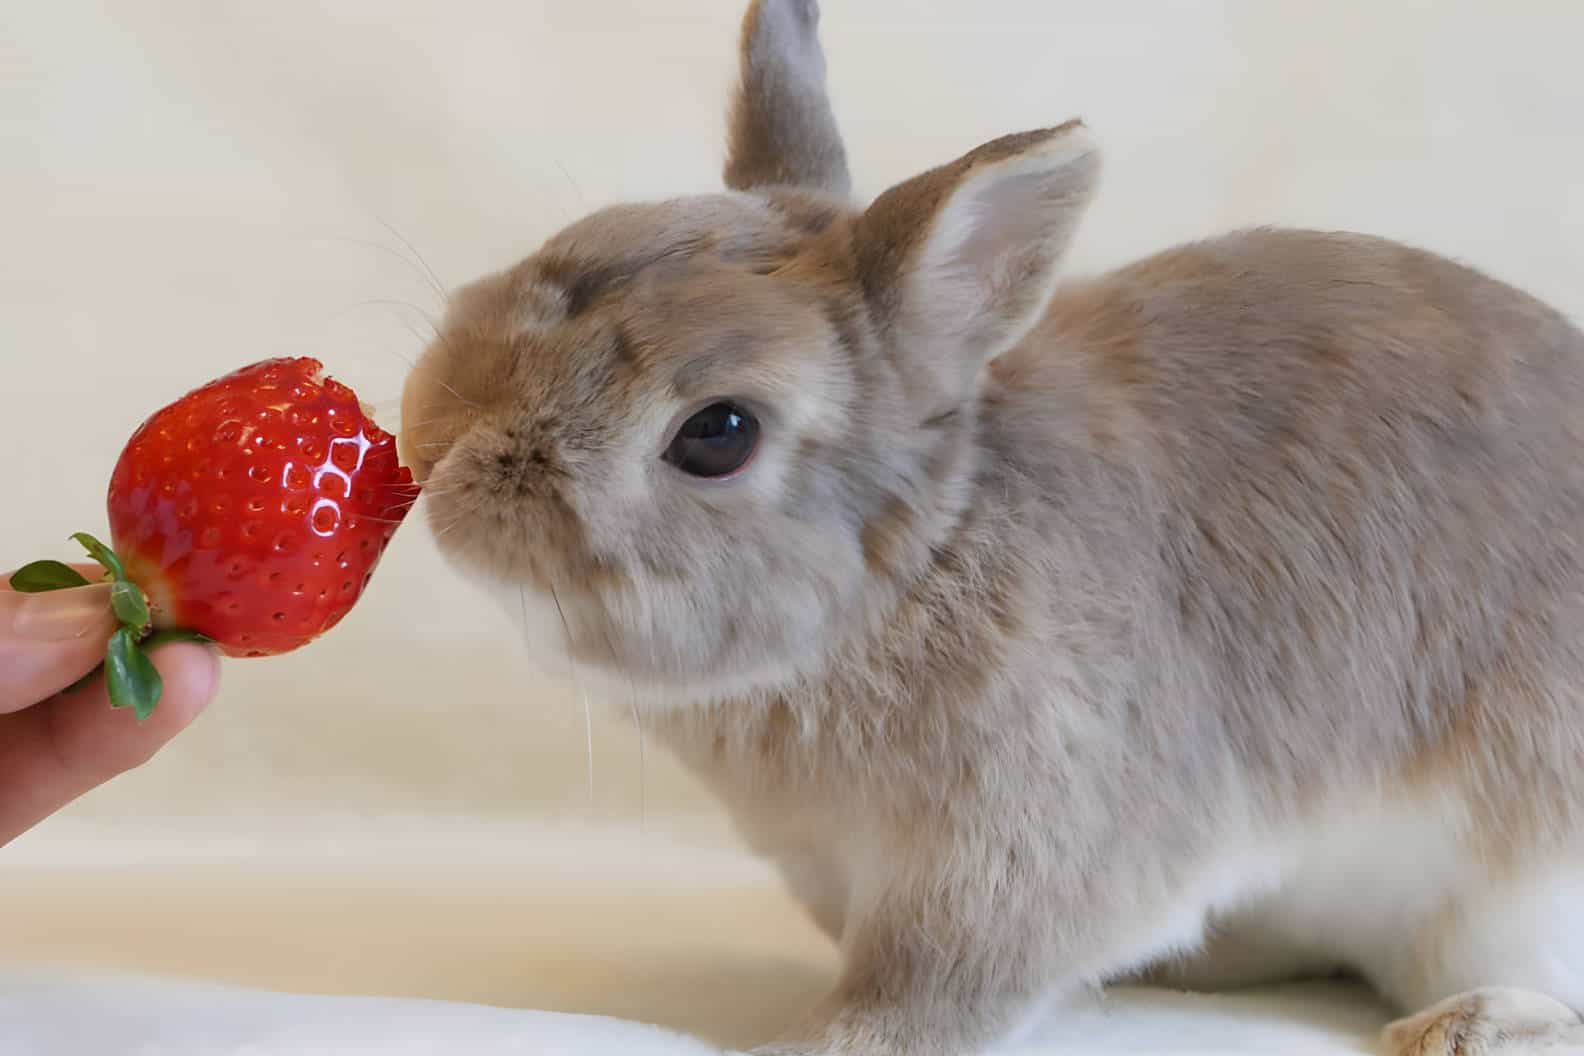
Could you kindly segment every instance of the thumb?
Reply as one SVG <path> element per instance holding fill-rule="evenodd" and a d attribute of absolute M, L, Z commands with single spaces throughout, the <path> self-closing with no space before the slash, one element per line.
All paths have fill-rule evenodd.
<path fill-rule="evenodd" d="M 12 712 L 35 704 L 70 686 L 103 660 L 106 645 L 117 624 L 110 604 L 110 584 L 93 585 L 35 594 L 0 590 L 0 713 Z"/>

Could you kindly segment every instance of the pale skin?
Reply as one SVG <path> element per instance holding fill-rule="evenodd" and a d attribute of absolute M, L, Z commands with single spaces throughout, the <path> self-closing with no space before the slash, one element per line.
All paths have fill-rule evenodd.
<path fill-rule="evenodd" d="M 209 648 L 191 643 L 173 643 L 150 654 L 164 681 L 164 693 L 152 716 L 140 724 L 129 709 L 112 709 L 101 674 L 79 686 L 75 684 L 99 665 L 116 624 L 110 608 L 108 585 L 102 584 L 40 594 L 20 594 L 9 589 L 9 573 L 0 578 L 0 845 L 7 843 L 90 790 L 147 761 L 206 707 L 218 687 L 218 658 Z M 78 569 L 92 580 L 103 572 L 91 566 Z"/>

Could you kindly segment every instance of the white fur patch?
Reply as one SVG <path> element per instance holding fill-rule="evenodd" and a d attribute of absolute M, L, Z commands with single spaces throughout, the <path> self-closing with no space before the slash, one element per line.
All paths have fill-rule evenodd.
<path fill-rule="evenodd" d="M 1486 986 L 1516 986 L 1544 992 L 1577 1008 L 1584 1007 L 1584 855 L 1506 869 L 1477 857 L 1464 837 L 1471 823 L 1463 803 L 1452 794 L 1338 805 L 1323 822 L 1287 842 L 1244 855 L 1225 875 L 1211 942 L 1202 962 L 1188 967 L 1195 985 L 1217 985 L 1218 980 L 1252 981 L 1338 965 L 1360 971 L 1405 1012 L 1414 1012 L 1447 996 Z M 1249 878 L 1263 873 L 1269 880 L 1250 893 Z"/>

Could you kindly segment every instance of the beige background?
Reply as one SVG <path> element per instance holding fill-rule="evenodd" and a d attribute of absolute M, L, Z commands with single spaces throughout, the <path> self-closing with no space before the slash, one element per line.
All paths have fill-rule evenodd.
<path fill-rule="evenodd" d="M 608 202 L 715 188 L 739 0 L 506 0 L 491 2 L 8 2 L 0 5 L 0 445 L 9 455 L 0 507 L 0 564 L 69 553 L 68 532 L 102 527 L 102 488 L 121 444 L 143 415 L 198 382 L 266 355 L 314 353 L 393 420 L 402 376 L 437 305 L 403 239 L 449 284 L 512 262 L 569 219 Z M 151 766 L 112 785 L 0 854 L 0 895 L 9 907 L 0 952 L 213 974 L 276 986 L 409 992 L 623 1012 L 730 1036 L 749 1034 L 829 973 L 829 955 L 732 847 L 709 803 L 656 753 L 641 761 L 632 724 L 596 720 L 589 781 L 582 699 L 568 669 L 536 670 L 521 656 L 512 623 L 446 572 L 421 526 L 399 536 L 362 606 L 325 642 L 286 658 L 228 664 L 218 706 Z M 1238 224 L 1283 223 L 1355 228 L 1411 240 L 1468 260 L 1584 318 L 1584 77 L 1578 62 L 1584 7 L 1575 0 L 1327 0 L 825 0 L 832 85 L 859 186 L 866 195 L 1001 133 L 1084 115 L 1109 151 L 1108 183 L 1080 238 L 1074 266 L 1085 271 Z M 695 1007 L 704 983 L 735 986 L 743 1012 Z M 566 972 L 528 976 L 522 946 L 566 959 Z M 170 929 L 198 915 L 217 936 L 169 942 Z M 632 899 L 644 888 L 675 893 L 662 912 Z M 734 902 L 696 893 L 708 885 L 746 892 Z M 691 953 L 677 935 L 726 936 Z"/>

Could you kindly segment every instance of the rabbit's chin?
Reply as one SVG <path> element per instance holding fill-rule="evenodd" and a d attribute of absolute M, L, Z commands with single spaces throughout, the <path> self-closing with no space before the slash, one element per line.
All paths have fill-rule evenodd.
<path fill-rule="evenodd" d="M 509 582 L 451 556 L 450 561 L 462 577 L 492 600 L 518 633 L 530 659 L 544 674 L 573 681 L 579 688 L 620 713 L 630 715 L 634 709 L 647 713 L 694 707 L 706 707 L 723 702 L 764 697 L 806 678 L 809 673 L 771 660 L 750 671 L 700 671 L 668 676 L 630 670 L 613 662 L 610 646 L 584 642 L 575 650 L 568 633 L 577 599 L 556 599 L 531 586 Z"/>

